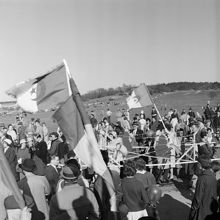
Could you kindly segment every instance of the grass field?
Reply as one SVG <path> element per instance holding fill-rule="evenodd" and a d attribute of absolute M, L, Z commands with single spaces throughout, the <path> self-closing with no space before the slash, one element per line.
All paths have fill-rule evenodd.
<path fill-rule="evenodd" d="M 209 96 L 211 91 L 197 91 L 191 90 L 189 91 L 181 91 L 170 93 L 164 94 L 160 94 L 153 97 L 154 101 L 158 109 L 162 115 L 166 114 L 170 108 L 176 108 L 180 112 L 184 107 L 188 111 L 189 107 L 192 107 L 194 111 L 199 111 L 197 112 L 202 113 L 202 109 L 201 107 L 206 105 L 209 99 L 211 106 L 215 106 L 220 103 L 220 90 L 215 90 L 216 96 L 211 100 Z M 94 112 L 98 120 L 101 120 L 105 115 L 108 107 L 113 113 L 112 116 L 113 123 L 115 120 L 115 114 L 118 110 L 123 108 L 127 108 L 126 101 L 126 97 L 118 96 L 113 96 L 107 97 L 92 100 L 85 102 L 85 106 L 88 113 Z M 50 131 L 56 130 L 57 126 L 56 122 L 54 122 L 51 116 L 55 112 L 44 112 L 40 113 L 32 114 L 27 114 L 27 120 L 30 120 L 32 117 L 36 119 L 39 118 L 46 123 Z M 6 126 L 11 123 L 15 122 L 16 113 L 12 113 L 14 114 L 4 116 L 0 116 L 0 122 L 5 124 Z M 144 108 L 146 116 L 150 116 L 151 106 Z M 136 113 L 140 113 L 141 109 L 132 109 L 131 112 L 131 117 Z M 166 111 L 164 110 L 166 106 Z"/>

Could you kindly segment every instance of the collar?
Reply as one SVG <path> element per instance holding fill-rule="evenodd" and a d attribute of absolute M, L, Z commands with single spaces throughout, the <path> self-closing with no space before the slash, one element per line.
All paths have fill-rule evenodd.
<path fill-rule="evenodd" d="M 136 173 L 143 174 L 147 173 L 146 172 L 146 170 L 141 170 L 143 171 L 137 170 Z"/>

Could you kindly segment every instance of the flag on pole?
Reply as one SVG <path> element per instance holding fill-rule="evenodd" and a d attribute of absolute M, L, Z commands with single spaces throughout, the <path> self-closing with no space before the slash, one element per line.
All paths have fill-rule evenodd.
<path fill-rule="evenodd" d="M 22 209 L 25 207 L 25 203 L 20 191 L 16 182 L 14 175 L 13 175 L 10 167 L 7 160 L 4 155 L 2 143 L 0 143 L 0 181 L 3 186 L 4 186 L 13 194 L 16 201 L 21 209 Z M 1 190 L 3 190 L 2 188 Z"/>
<path fill-rule="evenodd" d="M 68 80 L 66 72 L 66 67 L 64 63 L 58 66 L 51 71 L 45 74 L 35 78 L 17 84 L 10 89 L 6 91 L 7 94 L 17 99 L 17 104 L 24 110 L 28 112 L 36 112 L 40 110 L 50 109 L 58 106 L 65 102 L 70 95 L 69 91 L 70 89 L 68 84 Z"/>
<path fill-rule="evenodd" d="M 138 88 L 134 89 L 131 94 L 127 99 L 127 104 L 129 108 L 129 109 L 136 108 L 144 107 L 146 106 L 153 105 L 153 103 L 151 97 L 147 88 L 145 84 L 141 84 Z"/>
<path fill-rule="evenodd" d="M 103 159 L 97 143 L 97 145 L 92 144 L 90 137 L 87 131 L 86 132 L 86 127 L 91 126 L 90 122 L 88 118 L 83 122 L 79 111 L 72 97 L 70 97 L 53 115 L 67 140 L 70 144 L 71 147 L 79 158 L 84 163 L 89 167 L 93 168 L 94 171 L 108 181 L 113 187 L 113 183 L 109 172 Z"/>

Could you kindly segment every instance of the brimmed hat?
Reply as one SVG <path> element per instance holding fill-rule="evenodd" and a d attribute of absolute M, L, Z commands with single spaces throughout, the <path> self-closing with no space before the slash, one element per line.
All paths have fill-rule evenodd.
<path fill-rule="evenodd" d="M 61 172 L 61 177 L 68 180 L 72 180 L 77 179 L 80 174 L 80 169 L 76 166 L 72 164 L 71 165 L 65 166 L 63 168 Z"/>
<path fill-rule="evenodd" d="M 35 160 L 29 159 L 24 159 L 24 160 L 20 166 L 21 169 L 28 172 L 32 172 L 36 170 L 36 165 L 34 161 Z"/>
<path fill-rule="evenodd" d="M 12 141 L 11 140 L 6 138 L 6 139 L 3 140 L 3 142 L 5 142 L 9 145 L 13 144 L 12 143 Z"/>

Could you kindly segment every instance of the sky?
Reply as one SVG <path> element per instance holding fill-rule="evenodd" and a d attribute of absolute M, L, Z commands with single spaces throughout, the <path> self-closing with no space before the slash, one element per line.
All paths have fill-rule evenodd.
<path fill-rule="evenodd" d="M 0 101 L 12 100 L 4 93 L 7 89 L 17 83 L 47 72 L 61 63 L 63 59 L 67 61 L 70 71 L 79 89 L 82 94 L 98 88 L 107 88 L 120 86 L 124 83 L 127 84 L 138 85 L 143 82 L 148 85 L 163 83 L 183 81 L 207 82 L 220 81 L 220 0 L 64 0 L 0 0 Z"/>

